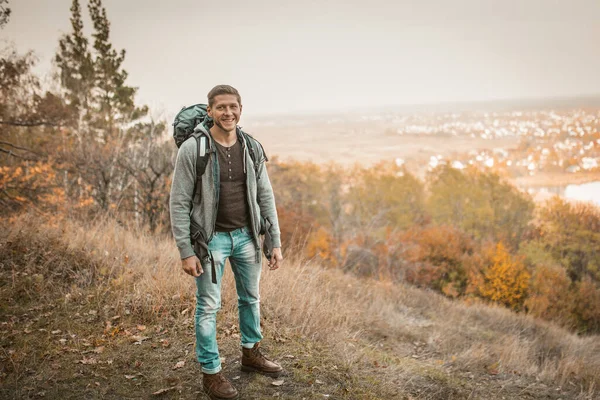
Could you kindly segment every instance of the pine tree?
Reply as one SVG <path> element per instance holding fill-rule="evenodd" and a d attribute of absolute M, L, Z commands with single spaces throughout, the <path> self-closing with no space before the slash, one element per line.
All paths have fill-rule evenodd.
<path fill-rule="evenodd" d="M 116 208 L 128 194 L 132 183 L 132 178 L 130 172 L 120 167 L 122 159 L 131 148 L 141 144 L 140 138 L 148 139 L 144 136 L 146 122 L 140 120 L 149 112 L 147 107 L 136 108 L 134 100 L 137 88 L 126 85 L 127 73 L 122 67 L 126 50 L 116 51 L 110 41 L 110 23 L 101 0 L 89 0 L 88 8 L 93 25 L 93 48 L 89 48 L 90 41 L 84 35 L 81 7 L 79 0 L 72 0 L 71 19 L 72 32 L 61 39 L 55 60 L 60 72 L 60 81 L 69 102 L 79 121 L 75 130 L 79 140 L 76 152 L 65 147 L 65 158 L 69 158 L 72 165 L 74 174 L 73 178 L 80 182 L 76 187 L 86 187 L 92 189 L 84 195 L 94 197 L 96 204 L 105 210 Z"/>
<path fill-rule="evenodd" d="M 4 27 L 8 21 L 10 17 L 11 13 L 11 9 L 7 7 L 8 3 L 8 0 L 0 0 L 0 29 Z"/>
<path fill-rule="evenodd" d="M 110 41 L 110 23 L 107 17 L 106 10 L 101 0 L 90 0 L 88 7 L 94 28 L 93 32 L 95 56 L 93 63 L 95 87 L 94 95 L 97 111 L 96 127 L 105 130 L 104 140 L 110 139 L 123 132 L 124 125 L 137 120 L 146 115 L 148 111 L 147 107 L 136 108 L 134 98 L 138 89 L 125 84 L 128 74 L 122 67 L 126 52 L 123 48 L 119 53 L 113 47 Z"/>
<path fill-rule="evenodd" d="M 59 42 L 59 50 L 55 57 L 55 61 L 60 71 L 60 82 L 64 90 L 67 101 L 77 116 L 77 133 L 84 128 L 82 123 L 90 118 L 90 105 L 92 90 L 94 83 L 94 70 L 92 56 L 88 47 L 88 40 L 83 33 L 83 25 L 81 13 L 81 8 L 78 0 L 73 0 L 71 8 L 71 19 L 72 33 L 63 36 Z"/>

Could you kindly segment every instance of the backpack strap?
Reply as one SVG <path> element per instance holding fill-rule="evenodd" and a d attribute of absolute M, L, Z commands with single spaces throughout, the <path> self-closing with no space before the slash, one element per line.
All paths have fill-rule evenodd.
<path fill-rule="evenodd" d="M 248 145 L 248 149 L 255 168 L 255 173 L 257 180 L 260 179 L 258 172 L 259 167 L 258 152 L 258 145 L 262 150 L 262 152 L 265 158 L 265 162 L 268 161 L 266 154 L 262 145 L 254 137 L 247 133 L 243 131 L 241 131 L 244 136 L 245 140 Z"/>
<path fill-rule="evenodd" d="M 215 150 L 210 146 L 206 135 L 200 132 L 196 133 L 196 131 L 193 135 L 196 140 L 197 144 L 196 174 L 196 180 L 194 188 L 193 200 L 193 204 L 199 204 L 201 195 L 202 185 L 202 177 L 206 169 L 210 155 Z"/>

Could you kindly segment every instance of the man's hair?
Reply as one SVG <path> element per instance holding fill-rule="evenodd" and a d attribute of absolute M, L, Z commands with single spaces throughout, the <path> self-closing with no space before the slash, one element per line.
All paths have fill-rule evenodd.
<path fill-rule="evenodd" d="M 239 104 L 241 105 L 241 97 L 239 93 L 236 89 L 229 85 L 218 85 L 211 89 L 207 96 L 208 98 L 208 104 L 211 108 L 214 103 L 214 98 L 219 95 L 235 95 Z"/>

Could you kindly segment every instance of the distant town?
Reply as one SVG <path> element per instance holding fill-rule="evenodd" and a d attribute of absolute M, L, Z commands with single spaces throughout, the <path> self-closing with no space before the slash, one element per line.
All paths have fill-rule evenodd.
<path fill-rule="evenodd" d="M 417 115 L 402 117 L 390 117 L 390 121 L 396 125 L 396 129 L 388 129 L 388 134 L 407 135 L 464 136 L 489 140 L 505 137 L 520 137 L 518 148 L 513 149 L 495 148 L 488 150 L 473 150 L 465 154 L 458 154 L 452 158 L 441 156 L 431 156 L 429 163 L 430 168 L 450 163 L 452 167 L 461 169 L 471 164 L 507 172 L 511 177 L 530 176 L 540 173 L 561 173 L 600 172 L 600 110 L 591 110 L 580 109 L 567 111 L 519 111 L 509 112 L 453 113 L 433 115 Z"/>
<path fill-rule="evenodd" d="M 592 106 L 559 104 L 554 108 L 546 104 L 525 104 L 519 108 L 511 107 L 501 108 L 494 104 L 490 111 L 475 107 L 470 111 L 412 109 L 403 108 L 326 114 L 297 117 L 289 116 L 280 119 L 268 118 L 252 121 L 252 126 L 273 154 L 295 159 L 319 162 L 335 161 L 347 165 L 354 163 L 369 165 L 386 160 L 395 160 L 396 164 L 402 165 L 422 179 L 434 168 L 445 164 L 457 169 L 473 166 L 494 171 L 535 196 L 546 193 L 563 195 L 568 185 L 594 183 L 593 191 L 597 192 L 600 185 L 600 106 L 596 98 Z"/>

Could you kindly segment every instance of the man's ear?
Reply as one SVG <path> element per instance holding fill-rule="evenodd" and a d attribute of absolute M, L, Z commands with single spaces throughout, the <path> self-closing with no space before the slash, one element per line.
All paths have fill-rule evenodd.
<path fill-rule="evenodd" d="M 212 110 L 210 106 L 207 106 L 207 113 L 210 118 L 212 118 Z"/>

